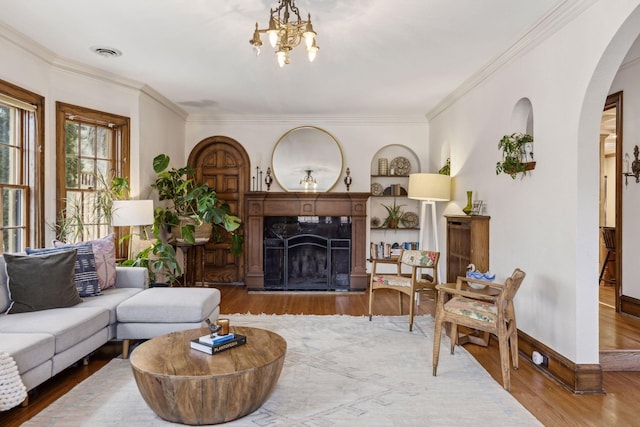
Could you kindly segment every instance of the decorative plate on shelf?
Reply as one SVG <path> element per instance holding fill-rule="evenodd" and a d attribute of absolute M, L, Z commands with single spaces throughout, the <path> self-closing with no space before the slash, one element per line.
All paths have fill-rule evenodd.
<path fill-rule="evenodd" d="M 401 218 L 401 222 L 404 227 L 409 228 L 417 228 L 419 224 L 419 219 L 417 214 L 413 212 L 405 212 Z"/>
<path fill-rule="evenodd" d="M 411 170 L 411 163 L 407 158 L 403 157 L 397 157 L 392 159 L 389 166 L 390 170 L 392 169 L 394 175 L 408 175 Z"/>
<path fill-rule="evenodd" d="M 372 183 L 371 186 L 371 192 L 373 196 L 379 196 L 383 195 L 384 189 L 382 185 L 378 183 Z"/>

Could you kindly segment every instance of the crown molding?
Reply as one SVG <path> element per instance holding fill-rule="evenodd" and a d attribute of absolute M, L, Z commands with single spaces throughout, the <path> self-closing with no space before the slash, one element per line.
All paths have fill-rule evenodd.
<path fill-rule="evenodd" d="M 425 115 L 249 115 L 227 114 L 190 114 L 187 120 L 187 124 L 201 124 L 232 125 L 240 123 L 244 126 L 250 125 L 281 124 L 307 124 L 320 122 L 335 125 L 364 125 L 368 126 L 405 125 L 411 126 L 420 125 L 428 125 Z"/>
<path fill-rule="evenodd" d="M 465 81 L 426 114 L 427 120 L 432 120 L 451 106 L 459 99 L 518 57 L 528 52 L 547 39 L 598 1 L 599 0 L 564 0 L 551 9 L 519 37 L 504 51 L 492 59 L 484 66 Z"/>
<path fill-rule="evenodd" d="M 0 22 L 0 37 L 4 39 L 46 63 L 53 69 L 83 76 L 143 93 L 160 103 L 185 120 L 188 115 L 184 110 L 152 88 L 145 84 L 135 80 L 126 78 L 103 70 L 59 57 L 53 52 L 2 22 Z"/>

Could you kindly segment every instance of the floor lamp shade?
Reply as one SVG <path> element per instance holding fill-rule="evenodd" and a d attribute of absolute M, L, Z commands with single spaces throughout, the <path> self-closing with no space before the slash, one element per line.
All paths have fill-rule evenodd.
<path fill-rule="evenodd" d="M 409 175 L 408 194 L 408 198 L 412 199 L 434 201 L 450 201 L 451 176 L 447 175 L 428 173 L 416 173 Z"/>
<path fill-rule="evenodd" d="M 112 211 L 112 226 L 128 226 L 149 225 L 154 223 L 154 213 L 153 200 L 117 200 L 113 202 Z"/>

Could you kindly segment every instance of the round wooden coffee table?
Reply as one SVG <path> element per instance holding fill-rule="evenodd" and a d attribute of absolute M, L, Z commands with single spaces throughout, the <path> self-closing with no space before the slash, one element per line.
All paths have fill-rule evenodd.
<path fill-rule="evenodd" d="M 145 401 L 158 416 L 172 422 L 194 425 L 216 424 L 230 421 L 246 415 L 258 409 L 270 394 L 278 380 L 283 366 L 287 345 L 285 340 L 278 334 L 262 329 L 246 327 L 232 327 L 230 331 L 247 336 L 247 343 L 220 353 L 211 355 L 190 348 L 190 340 L 209 333 L 207 328 L 195 329 L 172 333 L 154 338 L 138 346 L 131 355 L 130 361 L 138 387 Z"/>

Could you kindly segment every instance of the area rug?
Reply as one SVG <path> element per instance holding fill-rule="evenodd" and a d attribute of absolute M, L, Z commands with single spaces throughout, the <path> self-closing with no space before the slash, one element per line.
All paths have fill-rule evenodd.
<path fill-rule="evenodd" d="M 230 315 L 231 325 L 252 326 L 275 331 L 286 339 L 288 346 L 282 374 L 271 396 L 257 411 L 224 426 L 469 426 L 478 424 L 492 426 L 537 426 L 542 425 L 518 401 L 502 388 L 462 346 L 451 356 L 448 350 L 448 339 L 444 336 L 437 377 L 432 377 L 432 348 L 434 324 L 431 316 L 416 316 L 413 332 L 408 332 L 407 316 L 376 316 L 371 323 L 367 317 L 342 316 L 264 315 Z M 128 360 L 115 359 L 24 425 L 26 426 L 159 426 L 176 425 L 158 418 L 140 396 Z"/>

